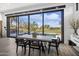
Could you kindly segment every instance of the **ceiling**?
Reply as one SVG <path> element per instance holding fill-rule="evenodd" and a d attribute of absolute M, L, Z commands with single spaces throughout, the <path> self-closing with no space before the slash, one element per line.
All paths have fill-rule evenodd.
<path fill-rule="evenodd" d="M 20 8 L 26 6 L 26 7 L 29 6 L 36 4 L 34 3 L 0 3 L 0 12 L 5 12 L 3 11 L 11 10 L 16 8 Z"/>
<path fill-rule="evenodd" d="M 20 12 L 17 10 L 21 10 L 19 11 L 23 10 L 23 11 L 28 9 L 32 9 L 34 7 L 40 8 L 39 7 L 51 6 L 64 5 L 69 5 L 65 3 L 0 3 L 0 12 L 9 13 L 7 12 L 13 13 L 11 12 L 16 11 Z M 70 5 L 71 5 L 71 4 L 70 3 Z"/>

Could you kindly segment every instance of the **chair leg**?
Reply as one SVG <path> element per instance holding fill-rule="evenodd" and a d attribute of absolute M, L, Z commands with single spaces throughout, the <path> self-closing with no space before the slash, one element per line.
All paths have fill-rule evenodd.
<path fill-rule="evenodd" d="M 43 51 L 45 55 L 45 50 L 43 45 L 42 48 L 42 53 Z"/>
<path fill-rule="evenodd" d="M 28 55 L 30 56 L 30 46 L 31 42 L 29 40 L 29 51 Z"/>
<path fill-rule="evenodd" d="M 58 51 L 58 47 L 56 46 L 57 55 L 59 55 Z"/>
<path fill-rule="evenodd" d="M 23 51 L 23 47 L 22 45 L 22 49 Z"/>
<path fill-rule="evenodd" d="M 50 46 L 49 44 L 48 51 L 48 55 L 50 51 Z"/>
<path fill-rule="evenodd" d="M 41 56 L 41 47 L 39 47 L 39 56 Z"/>
<path fill-rule="evenodd" d="M 33 55 L 34 53 L 34 47 L 33 49 Z"/>
<path fill-rule="evenodd" d="M 46 45 L 45 44 L 45 49 L 47 49 Z"/>
<path fill-rule="evenodd" d="M 26 53 L 26 46 L 24 46 L 24 56 Z"/>
<path fill-rule="evenodd" d="M 18 56 L 18 46 L 16 46 L 16 53 Z"/>

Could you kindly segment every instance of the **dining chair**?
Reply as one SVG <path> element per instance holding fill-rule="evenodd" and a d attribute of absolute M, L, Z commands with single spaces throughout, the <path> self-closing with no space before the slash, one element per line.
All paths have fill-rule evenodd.
<path fill-rule="evenodd" d="M 34 49 L 40 50 L 39 51 L 39 57 L 41 54 L 42 43 L 43 42 L 39 41 L 32 40 L 31 42 L 30 40 L 29 51 L 29 56 L 30 54 L 30 50 L 32 47 L 34 53 Z"/>
<path fill-rule="evenodd" d="M 50 49 L 51 46 L 56 48 L 57 54 L 58 56 L 59 54 L 58 49 L 60 42 L 60 38 L 58 36 L 56 41 L 56 39 L 52 39 L 52 42 L 49 42 L 48 45 L 48 53 L 49 55 Z"/>
<path fill-rule="evenodd" d="M 26 49 L 27 44 L 28 45 L 26 40 L 22 39 L 16 39 L 16 53 L 18 56 L 18 48 L 19 46 L 22 47 L 22 51 L 25 47 Z M 25 52 L 24 53 L 25 55 Z"/>

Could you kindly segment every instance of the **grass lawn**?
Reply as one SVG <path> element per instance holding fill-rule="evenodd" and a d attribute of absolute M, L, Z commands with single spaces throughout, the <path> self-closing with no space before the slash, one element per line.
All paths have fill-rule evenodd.
<path fill-rule="evenodd" d="M 54 28 L 52 29 L 48 28 L 44 28 L 44 33 L 51 34 L 56 33 L 57 34 L 61 34 L 61 28 Z M 19 32 L 28 32 L 28 28 L 22 27 L 20 27 L 19 30 Z M 38 32 L 42 33 L 42 28 L 39 28 L 35 31 Z M 12 30 L 16 30 L 16 26 L 11 26 L 10 29 Z M 32 32 L 33 32 L 32 28 L 31 31 Z"/>

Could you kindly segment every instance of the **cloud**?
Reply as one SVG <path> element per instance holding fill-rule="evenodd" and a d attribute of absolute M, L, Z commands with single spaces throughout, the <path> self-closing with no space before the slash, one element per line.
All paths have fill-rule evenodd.
<path fill-rule="evenodd" d="M 30 18 L 34 20 L 39 21 L 41 18 L 42 20 L 42 14 L 33 14 L 35 15 L 31 15 Z"/>
<path fill-rule="evenodd" d="M 51 13 L 53 14 L 45 14 L 45 18 L 51 20 L 56 20 L 60 18 L 61 17 L 57 14 L 55 13 Z"/>

